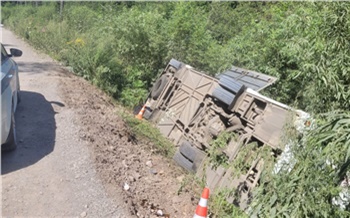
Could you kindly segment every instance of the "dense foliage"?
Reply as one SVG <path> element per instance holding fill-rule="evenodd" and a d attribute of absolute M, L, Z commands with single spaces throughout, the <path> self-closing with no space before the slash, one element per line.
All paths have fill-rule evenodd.
<path fill-rule="evenodd" d="M 261 186 L 256 194 L 258 199 L 253 203 L 252 207 L 251 216 L 268 217 L 349 217 L 350 195 L 350 191 L 347 185 L 349 183 L 350 145 L 350 112 L 331 112 L 320 116 L 321 120 L 314 131 L 310 131 L 299 143 L 299 146 L 294 146 L 292 152 L 294 161 L 287 163 L 278 174 L 269 175 L 269 179 L 265 179 L 266 184 Z"/>
<path fill-rule="evenodd" d="M 346 2 L 174 2 L 65 2 L 61 12 L 59 1 L 50 3 L 30 4 L 7 3 L 2 8 L 2 22 L 25 38 L 36 47 L 47 52 L 57 59 L 72 67 L 74 72 L 93 82 L 125 105 L 132 106 L 144 99 L 154 79 L 170 59 L 174 58 L 214 75 L 234 65 L 254 70 L 278 77 L 279 81 L 266 91 L 266 95 L 314 114 L 319 126 L 312 131 L 299 143 L 304 145 L 293 153 L 297 163 L 290 172 L 282 172 L 267 179 L 252 205 L 251 216 L 270 217 L 278 216 L 305 217 L 345 217 L 350 215 L 333 202 L 344 188 L 340 188 L 339 184 L 346 176 L 350 159 L 349 139 L 350 131 L 350 89 L 350 3 Z M 238 214 L 235 210 L 226 207 L 225 214 Z"/>
<path fill-rule="evenodd" d="M 213 75 L 228 68 L 233 64 L 279 77 L 279 82 L 266 93 L 272 97 L 287 104 L 296 103 L 299 108 L 315 112 L 324 112 L 335 109 L 346 109 L 350 107 L 349 74 L 350 53 L 349 26 L 349 3 L 305 3 L 228 2 L 136 3 L 116 3 L 66 2 L 61 13 L 59 2 L 50 3 L 18 5 L 14 3 L 5 5 L 2 9 L 2 22 L 26 38 L 37 47 L 50 53 L 60 60 L 73 67 L 74 72 L 92 81 L 126 105 L 134 105 L 144 98 L 155 77 L 171 58 L 175 58 Z"/>

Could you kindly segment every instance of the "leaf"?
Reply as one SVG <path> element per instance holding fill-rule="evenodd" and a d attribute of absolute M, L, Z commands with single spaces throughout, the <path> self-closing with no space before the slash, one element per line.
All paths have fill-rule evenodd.
<path fill-rule="evenodd" d="M 344 159 L 349 159 L 350 155 L 350 140 L 348 140 L 346 141 L 344 146 L 348 148 L 347 151 L 346 158 Z"/>
<path fill-rule="evenodd" d="M 277 199 L 277 195 L 275 193 L 270 199 L 270 207 L 271 207 L 276 203 Z"/>
<path fill-rule="evenodd" d="M 253 214 L 250 216 L 255 218 L 256 217 L 260 217 L 257 215 L 259 215 L 261 210 L 263 206 L 263 204 L 262 203 L 258 204 L 259 205 L 255 208 L 254 209 Z"/>
<path fill-rule="evenodd" d="M 276 209 L 274 206 L 270 211 L 270 217 L 276 217 Z"/>

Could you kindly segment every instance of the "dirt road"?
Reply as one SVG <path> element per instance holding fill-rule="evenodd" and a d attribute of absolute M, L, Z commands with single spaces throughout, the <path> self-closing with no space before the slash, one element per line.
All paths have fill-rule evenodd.
<path fill-rule="evenodd" d="M 117 116 L 116 109 L 109 97 L 84 80 L 73 75 L 47 56 L 38 53 L 8 30 L 2 28 L 2 41 L 6 48 L 15 47 L 23 50 L 23 56 L 15 59 L 20 68 L 21 96 L 22 100 L 18 107 L 16 115 L 16 123 L 19 146 L 14 152 L 3 153 L 1 163 L 2 177 L 2 216 L 7 217 L 20 216 L 27 217 L 31 216 L 42 217 L 157 217 L 156 213 L 160 210 L 172 217 L 192 217 L 199 195 L 189 188 L 182 187 L 184 177 L 182 171 L 169 160 L 155 154 L 140 142 L 136 141 L 121 118 Z M 129 189 L 124 189 L 125 184 L 129 184 Z"/>
<path fill-rule="evenodd" d="M 69 79 L 55 62 L 46 56 L 38 54 L 22 41 L 17 39 L 10 31 L 2 29 L 2 41 L 7 48 L 12 47 L 20 48 L 23 52 L 23 56 L 15 59 L 20 67 L 21 99 L 16 116 L 16 122 L 19 145 L 16 151 L 2 154 L 2 210 L 4 216 L 44 216 L 48 217 L 63 216 L 81 216 L 88 215 L 94 217 L 101 217 L 107 215 L 118 215 L 122 217 L 126 216 L 126 209 L 121 199 L 116 200 L 109 197 L 97 175 L 90 157 L 90 153 L 84 141 L 79 138 L 79 127 L 73 123 L 74 111 L 67 106 L 59 91 L 60 81 L 64 78 Z"/>

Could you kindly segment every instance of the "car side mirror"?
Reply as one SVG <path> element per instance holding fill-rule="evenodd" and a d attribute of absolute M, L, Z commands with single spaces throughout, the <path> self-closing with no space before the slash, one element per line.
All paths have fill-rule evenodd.
<path fill-rule="evenodd" d="M 13 57 L 18 57 L 22 56 L 22 51 L 18 49 L 12 48 L 10 48 L 10 56 Z"/>

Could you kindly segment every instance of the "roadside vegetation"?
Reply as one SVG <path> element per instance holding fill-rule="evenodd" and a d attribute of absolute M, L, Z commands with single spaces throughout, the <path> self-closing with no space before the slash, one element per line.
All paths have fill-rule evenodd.
<path fill-rule="evenodd" d="M 127 112 L 122 112 L 124 113 L 120 113 L 120 115 L 129 127 L 138 140 L 145 142 L 145 144 L 150 144 L 150 148 L 154 153 L 158 153 L 170 158 L 172 158 L 175 153 L 175 149 L 171 142 L 161 134 L 160 130 L 151 125 L 151 123 L 136 119 Z"/>
<path fill-rule="evenodd" d="M 341 202 L 338 195 L 350 195 L 348 186 L 341 186 L 348 177 L 350 157 L 350 3 L 344 2 L 158 2 L 65 2 L 62 11 L 59 2 L 45 2 L 20 4 L 15 2 L 6 3 L 2 2 L 1 22 L 29 41 L 32 45 L 72 68 L 74 73 L 85 78 L 105 91 L 128 108 L 138 104 L 145 98 L 154 80 L 170 59 L 175 58 L 207 73 L 213 75 L 234 65 L 278 77 L 278 82 L 263 93 L 272 98 L 311 113 L 315 120 L 314 127 L 302 138 L 296 138 L 299 145 L 292 150 L 295 163 L 276 174 L 266 172 L 249 210 L 249 216 L 256 217 L 349 217 L 349 197 Z M 213 210 L 218 217 L 233 217 L 246 216 L 240 210 L 224 202 L 226 193 L 217 193 L 213 201 Z M 139 126 L 144 124 L 125 118 L 139 133 L 148 128 Z M 220 159 L 219 152 L 213 149 L 211 158 L 216 158 L 218 164 L 226 164 L 226 159 Z M 164 145 L 163 153 L 167 155 L 171 154 Z M 214 145 L 221 149 L 220 140 Z M 158 138 L 155 132 L 153 140 Z"/>

